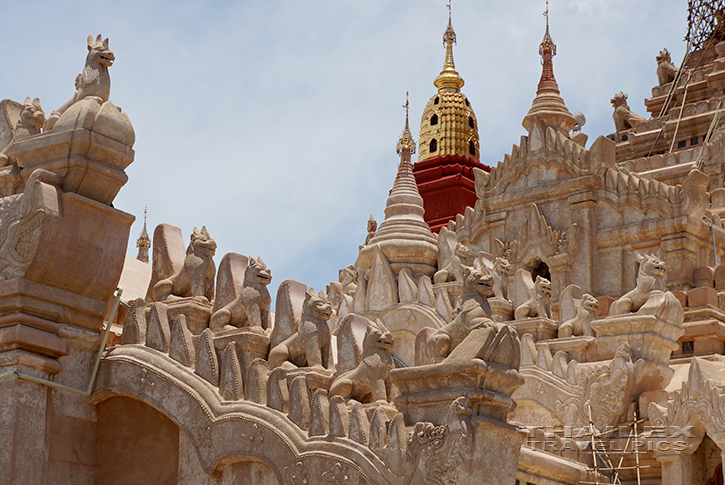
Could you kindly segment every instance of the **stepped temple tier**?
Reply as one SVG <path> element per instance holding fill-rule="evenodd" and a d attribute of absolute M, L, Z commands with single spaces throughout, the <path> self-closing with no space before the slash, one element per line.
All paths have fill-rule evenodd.
<path fill-rule="evenodd" d="M 47 115 L 38 98 L 0 101 L 0 457 L 0 484 L 77 484 L 434 485 L 722 484 L 725 447 L 725 195 L 723 161 L 725 150 L 725 32 L 722 3 L 691 0 L 687 53 L 677 67 L 667 50 L 652 53 L 652 97 L 646 100 L 649 118 L 631 112 L 625 92 L 613 93 L 613 133 L 588 140 L 580 115 L 569 111 L 554 74 L 555 45 L 547 18 L 540 47 L 541 77 L 530 79 L 531 108 L 519 115 L 526 133 L 498 163 L 481 164 L 478 124 L 452 56 L 456 38 L 450 14 L 444 36 L 444 68 L 433 82 L 437 90 L 424 109 L 417 144 L 411 133 L 407 98 L 403 132 L 388 162 L 397 168 L 380 225 L 372 215 L 356 256 L 322 289 L 280 276 L 260 255 L 233 252 L 218 255 L 213 230 L 160 224 L 149 235 L 145 216 L 136 259 L 126 255 L 133 216 L 112 206 L 134 158 L 135 131 L 129 117 L 111 101 L 110 72 L 115 59 L 107 38 L 89 36 L 77 55 L 88 55 L 70 100 Z M 283 281 L 270 290 L 273 276 Z"/>

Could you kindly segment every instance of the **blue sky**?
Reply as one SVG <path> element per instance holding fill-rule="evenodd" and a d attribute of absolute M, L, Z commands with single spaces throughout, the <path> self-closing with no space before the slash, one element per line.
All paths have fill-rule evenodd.
<path fill-rule="evenodd" d="M 117 60 L 110 70 L 112 81 L 111 100 L 128 114 L 136 130 L 135 161 L 127 170 L 129 181 L 114 201 L 115 207 L 138 216 L 130 235 L 129 253 L 136 255 L 133 243 L 140 232 L 144 205 L 148 205 L 150 230 L 162 222 L 178 225 L 187 239 L 193 227 L 205 225 L 218 244 L 217 263 L 227 251 L 262 257 L 274 273 L 274 286 L 291 277 L 318 289 L 337 277 L 337 270 L 355 261 L 370 213 L 381 223 L 385 201 L 396 171 L 395 145 L 403 127 L 405 92 L 410 91 L 411 126 L 416 140 L 421 111 L 435 91 L 432 82 L 443 66 L 442 36 L 448 19 L 445 0 L 337 0 L 40 2 L 3 0 L 0 6 L 4 20 L 0 97 L 23 101 L 26 96 L 39 97 L 47 115 L 73 95 L 73 81 L 84 65 L 87 35 L 108 37 Z M 657 82 L 655 55 L 666 46 L 678 65 L 685 50 L 687 3 L 683 0 L 551 0 L 550 32 L 559 49 L 553 67 L 566 106 L 586 114 L 589 142 L 614 130 L 610 100 L 620 90 L 629 94 L 629 104 L 636 113 L 647 116 L 643 102 Z M 538 47 L 544 32 L 544 0 L 453 0 L 453 25 L 459 40 L 453 54 L 480 127 L 481 161 L 494 166 L 526 132 L 520 124 L 533 99 L 540 74 Z"/>

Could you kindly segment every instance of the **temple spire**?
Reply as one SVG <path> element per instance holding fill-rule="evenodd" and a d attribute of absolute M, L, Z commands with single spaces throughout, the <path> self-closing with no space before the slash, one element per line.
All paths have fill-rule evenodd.
<path fill-rule="evenodd" d="M 147 206 L 145 206 L 144 213 L 144 222 L 143 229 L 141 234 L 137 240 L 136 245 L 139 251 L 136 259 L 145 263 L 149 263 L 149 249 L 151 245 L 151 240 L 148 234 L 147 229 Z"/>
<path fill-rule="evenodd" d="M 537 90 L 537 94 L 528 113 L 522 123 L 525 129 L 531 132 L 533 118 L 537 118 L 547 125 L 557 127 L 568 133 L 574 126 L 576 122 L 566 106 L 560 94 L 553 70 L 553 57 L 557 52 L 557 47 L 550 35 L 549 24 L 548 0 L 544 14 L 546 18 L 546 30 L 539 48 L 539 53 L 542 58 L 542 72 Z"/>
<path fill-rule="evenodd" d="M 456 34 L 452 27 L 451 16 L 451 5 L 449 0 L 447 6 L 449 10 L 449 20 L 448 25 L 443 37 L 443 41 L 446 51 L 444 66 L 439 76 L 434 80 L 434 84 L 438 89 L 439 92 L 459 92 L 464 84 L 463 80 L 455 69 L 455 65 L 453 57 L 453 45 L 456 44 Z"/>
<path fill-rule="evenodd" d="M 408 92 L 406 92 L 406 102 L 403 106 L 406 112 L 404 132 L 401 135 L 397 144 L 396 150 L 401 159 L 401 163 L 411 163 L 411 155 L 415 153 L 416 149 L 416 144 L 412 136 L 409 126 L 409 109 Z"/>

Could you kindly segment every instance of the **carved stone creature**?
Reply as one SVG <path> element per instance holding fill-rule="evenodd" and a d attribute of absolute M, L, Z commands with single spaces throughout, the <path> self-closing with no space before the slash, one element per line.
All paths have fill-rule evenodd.
<path fill-rule="evenodd" d="M 63 113 L 73 104 L 87 97 L 92 96 L 101 98 L 103 102 L 109 101 L 111 84 L 108 69 L 116 59 L 113 52 L 109 50 L 108 39 L 102 40 L 100 33 L 94 41 L 92 34 L 87 39 L 88 54 L 83 72 L 76 77 L 75 84 L 76 94 L 59 108 L 53 111 L 45 124 L 45 131 L 50 131 Z"/>
<path fill-rule="evenodd" d="M 552 291 L 551 281 L 538 275 L 534 283 L 531 273 L 524 269 L 519 269 L 515 274 L 516 296 L 518 301 L 526 298 L 522 303 L 514 302 L 516 306 L 514 314 L 515 320 L 520 320 L 525 318 L 538 317 L 551 318 L 550 305 L 550 299 Z"/>
<path fill-rule="evenodd" d="M 621 297 L 611 305 L 609 315 L 620 315 L 634 312 L 646 315 L 653 315 L 662 320 L 677 325 L 681 325 L 684 319 L 684 315 L 681 304 L 673 294 L 666 290 L 666 283 L 665 279 L 667 271 L 666 263 L 653 254 L 638 254 L 637 259 L 640 264 L 635 288 Z"/>
<path fill-rule="evenodd" d="M 391 396 L 391 385 L 389 377 L 390 371 L 395 367 L 390 351 L 394 342 L 392 335 L 384 326 L 380 320 L 374 321 L 369 321 L 363 342 L 363 349 L 359 365 L 350 371 L 344 372 L 334 379 L 330 388 L 330 396 L 339 395 L 346 399 L 354 399 L 360 402 L 390 402 Z"/>
<path fill-rule="evenodd" d="M 260 258 L 256 259 L 249 257 L 249 263 L 244 274 L 243 286 L 237 298 L 211 315 L 210 326 L 211 330 L 216 332 L 244 327 L 257 327 L 263 330 L 271 329 L 271 316 L 270 311 L 271 297 L 267 288 L 272 278 L 271 272 Z"/>
<path fill-rule="evenodd" d="M 442 227 L 438 237 L 439 253 L 439 269 L 434 275 L 433 280 L 435 284 L 444 283 L 450 281 L 463 281 L 463 274 L 462 263 L 466 261 L 470 255 L 470 249 L 457 241 L 455 233 L 444 227 Z"/>
<path fill-rule="evenodd" d="M 575 336 L 594 336 L 591 326 L 591 322 L 595 318 L 598 307 L 598 300 L 589 294 L 581 294 L 581 288 L 575 285 L 569 285 L 564 290 L 560 301 L 561 315 L 562 322 L 558 330 L 558 337 L 561 338 Z"/>
<path fill-rule="evenodd" d="M 365 242 L 365 245 L 369 244 L 369 242 L 375 234 L 377 229 L 377 223 L 375 219 L 371 214 L 370 217 L 367 223 L 367 234 Z"/>
<path fill-rule="evenodd" d="M 24 138 L 41 133 L 45 119 L 45 114 L 38 98 L 33 99 L 26 97 L 23 107 L 13 101 L 5 100 L 0 106 L 4 120 L 10 125 L 4 130 L 8 135 L 12 133 L 11 137 L 5 145 L 0 138 L 0 147 L 4 147 L 0 154 L 0 167 L 8 165 L 11 163 L 8 153 L 13 143 Z M 14 118 L 18 119 L 13 123 Z"/>
<path fill-rule="evenodd" d="M 210 302 L 214 299 L 214 280 L 216 269 L 213 259 L 216 248 L 216 244 L 209 234 L 205 226 L 200 231 L 195 227 L 191 236 L 191 241 L 187 249 L 183 266 L 180 271 L 168 278 L 160 281 L 154 286 L 154 294 L 156 301 L 163 301 L 168 299 L 172 296 L 177 297 L 199 297 Z"/>
<path fill-rule="evenodd" d="M 491 310 L 487 300 L 492 294 L 493 277 L 488 273 L 469 267 L 464 267 L 464 277 L 461 297 L 462 301 L 461 308 L 450 323 L 439 329 L 425 328 L 416 337 L 416 365 L 443 362 L 467 362 L 474 358 L 495 362 L 517 369 L 520 364 L 520 343 L 515 330 L 509 325 L 492 321 Z"/>
<path fill-rule="evenodd" d="M 465 459 L 470 452 L 472 441 L 471 426 L 469 420 L 473 412 L 467 403 L 467 398 L 461 396 L 453 401 L 449 407 L 444 424 L 437 426 L 429 422 L 417 422 L 408 440 L 407 453 L 409 461 L 413 465 L 410 474 L 405 481 L 406 485 L 420 483 L 443 484 L 452 484 L 457 483 Z"/>
<path fill-rule="evenodd" d="M 474 268 L 480 271 L 486 271 L 485 268 L 489 271 L 493 278 L 493 284 L 492 289 L 494 298 L 508 299 L 507 286 L 508 288 L 509 279 L 514 273 L 508 260 L 502 257 L 498 257 L 491 261 L 491 254 L 484 252 L 480 252 L 477 256 L 474 262 Z"/>
<path fill-rule="evenodd" d="M 672 82 L 675 78 L 678 71 L 678 68 L 672 64 L 669 51 L 665 48 L 655 57 L 658 65 L 657 70 L 658 81 L 660 86 Z"/>
<path fill-rule="evenodd" d="M 611 103 L 614 109 L 613 117 L 617 133 L 630 129 L 639 123 L 646 122 L 646 119 L 632 112 L 627 103 L 627 99 L 628 95 L 621 92 L 617 94 L 611 99 Z"/>
<path fill-rule="evenodd" d="M 331 334 L 328 322 L 332 313 L 332 307 L 322 291 L 318 294 L 311 288 L 306 294 L 301 317 L 297 325 L 297 330 L 270 351 L 268 362 L 270 371 L 286 362 L 296 367 L 313 367 L 329 369 L 331 362 Z"/>

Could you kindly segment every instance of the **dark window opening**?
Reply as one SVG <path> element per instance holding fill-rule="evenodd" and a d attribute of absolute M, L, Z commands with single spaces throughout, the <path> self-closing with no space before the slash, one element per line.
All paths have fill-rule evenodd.
<path fill-rule="evenodd" d="M 475 155 L 476 153 L 476 151 L 475 146 L 473 142 L 469 142 L 469 152 L 471 155 Z"/>
<path fill-rule="evenodd" d="M 438 118 L 437 114 L 435 114 L 431 117 L 430 124 L 433 125 L 437 125 L 438 123 Z"/>
<path fill-rule="evenodd" d="M 468 121 L 469 125 L 469 127 L 474 128 L 474 121 L 472 117 L 469 117 Z"/>
<path fill-rule="evenodd" d="M 437 104 L 435 105 L 439 104 L 440 98 L 438 97 L 437 96 L 434 100 L 434 104 Z"/>
<path fill-rule="evenodd" d="M 683 341 L 682 344 L 682 353 L 685 354 L 690 354 L 694 353 L 694 341 Z"/>
<path fill-rule="evenodd" d="M 437 151 L 437 141 L 435 138 L 431 140 L 429 147 L 429 151 L 432 153 Z"/>
<path fill-rule="evenodd" d="M 549 270 L 548 265 L 542 261 L 534 262 L 534 266 L 532 272 L 532 278 L 535 282 L 537 276 L 541 276 L 541 277 L 551 281 L 551 276 Z"/>
<path fill-rule="evenodd" d="M 700 138 L 696 137 L 692 139 L 690 143 L 692 145 L 698 145 L 699 143 L 699 139 Z"/>
<path fill-rule="evenodd" d="M 621 136 L 621 140 L 624 141 L 628 141 L 628 135 L 624 134 L 622 135 Z"/>
<path fill-rule="evenodd" d="M 464 98 L 466 106 L 470 106 L 469 100 L 466 98 Z"/>
<path fill-rule="evenodd" d="M 678 148 L 685 148 L 686 146 L 686 141 L 682 141 L 678 142 Z"/>

